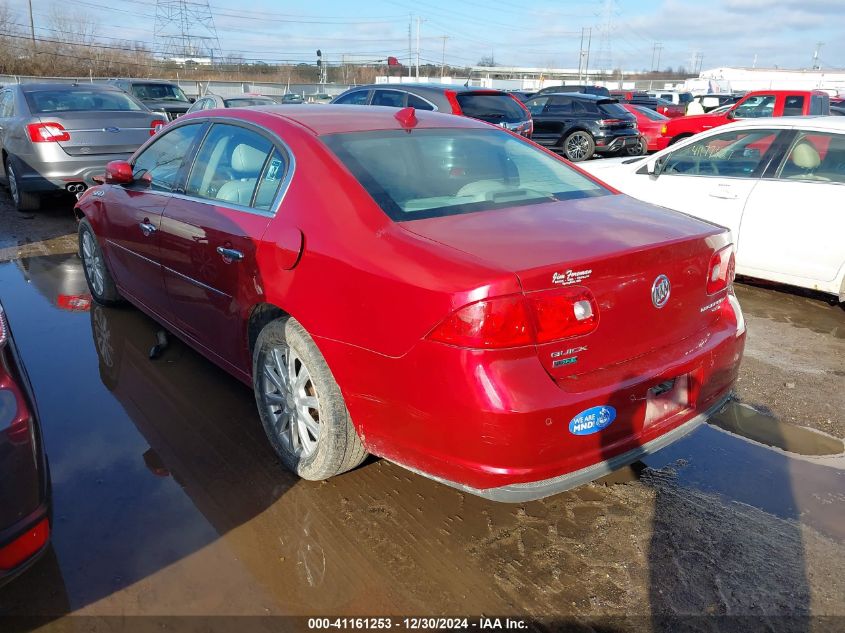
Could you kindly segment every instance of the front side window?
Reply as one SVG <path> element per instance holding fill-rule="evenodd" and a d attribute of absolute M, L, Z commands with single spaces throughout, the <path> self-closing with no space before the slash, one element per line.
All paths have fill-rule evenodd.
<path fill-rule="evenodd" d="M 774 95 L 758 95 L 750 97 L 737 107 L 734 111 L 735 118 L 741 119 L 750 118 L 759 118 L 772 117 L 773 115 L 776 99 Z"/>
<path fill-rule="evenodd" d="M 200 198 L 232 203 L 243 206 L 252 206 L 259 179 L 267 172 L 267 162 L 274 147 L 269 139 L 254 131 L 238 126 L 223 124 L 215 124 L 202 142 L 191 170 L 185 193 Z"/>
<path fill-rule="evenodd" d="M 845 184 L 845 134 L 833 134 L 806 132 L 799 134 L 792 146 L 778 172 L 777 179 L 840 183 Z"/>
<path fill-rule="evenodd" d="M 549 97 L 537 97 L 528 100 L 525 104 L 532 116 L 536 116 L 542 114 L 544 110 L 545 104 L 549 101 Z"/>
<path fill-rule="evenodd" d="M 669 174 L 699 176 L 739 177 L 750 177 L 754 175 L 777 136 L 778 132 L 773 130 L 748 130 L 733 132 L 724 132 L 690 144 L 670 154 L 665 158 L 662 173 Z"/>
<path fill-rule="evenodd" d="M 164 133 L 142 152 L 136 159 L 133 165 L 133 176 L 137 180 L 142 178 L 149 181 L 149 185 L 152 190 L 170 192 L 175 186 L 177 177 L 184 158 L 203 127 L 202 123 L 197 123 L 179 127 Z"/>
<path fill-rule="evenodd" d="M 573 100 L 569 97 L 552 97 L 546 110 L 548 114 L 572 114 L 574 110 L 573 105 Z"/>
<path fill-rule="evenodd" d="M 36 114 L 56 113 L 78 111 L 141 111 L 142 107 L 124 93 L 116 90 L 96 90 L 81 88 L 63 89 L 55 89 L 39 90 L 25 93 L 26 99 L 31 111 Z"/>
<path fill-rule="evenodd" d="M 334 102 L 335 104 L 354 105 L 366 105 L 368 98 L 368 90 L 356 90 L 340 97 Z"/>
<path fill-rule="evenodd" d="M 581 174 L 561 160 L 516 137 L 499 130 L 455 129 L 388 130 L 328 135 L 321 138 L 357 179 L 383 211 L 395 221 L 404 221 L 571 199 L 608 195 L 609 191 Z"/>

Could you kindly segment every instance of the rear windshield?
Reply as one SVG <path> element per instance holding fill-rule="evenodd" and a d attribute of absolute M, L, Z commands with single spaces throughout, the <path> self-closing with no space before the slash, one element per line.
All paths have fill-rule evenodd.
<path fill-rule="evenodd" d="M 182 90 L 178 86 L 170 84 L 148 83 L 136 83 L 131 85 L 131 91 L 133 95 L 142 100 L 167 100 L 184 102 L 188 102 L 188 99 Z"/>
<path fill-rule="evenodd" d="M 498 123 L 502 122 L 513 123 L 528 120 L 528 114 L 513 97 L 506 94 L 487 94 L 459 93 L 456 97 L 464 115 L 489 122 Z"/>
<path fill-rule="evenodd" d="M 649 108 L 642 106 L 635 106 L 637 111 L 644 116 L 652 120 L 657 121 L 662 121 L 667 120 L 669 118 Z"/>
<path fill-rule="evenodd" d="M 119 91 L 94 90 L 82 88 L 76 89 L 39 90 L 25 93 L 26 99 L 32 113 L 52 113 L 70 111 L 141 111 L 142 107 L 125 94 Z"/>
<path fill-rule="evenodd" d="M 387 215 L 396 221 L 403 221 L 485 211 L 501 208 L 606 195 L 609 191 L 581 174 L 562 161 L 525 141 L 499 130 L 447 129 L 394 130 L 328 135 L 321 138 L 352 173 Z"/>
<path fill-rule="evenodd" d="M 598 107 L 602 114 L 609 117 L 620 118 L 629 118 L 631 115 L 624 107 L 617 102 L 611 101 L 598 101 Z"/>
<path fill-rule="evenodd" d="M 261 97 L 253 97 L 251 98 L 233 98 L 224 100 L 225 106 L 230 108 L 237 107 L 242 107 L 266 105 L 275 103 L 272 99 Z"/>

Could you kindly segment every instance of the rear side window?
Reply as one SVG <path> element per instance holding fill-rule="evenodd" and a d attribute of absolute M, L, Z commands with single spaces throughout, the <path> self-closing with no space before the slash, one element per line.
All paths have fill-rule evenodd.
<path fill-rule="evenodd" d="M 390 130 L 330 135 L 321 138 L 358 180 L 384 212 L 395 221 L 405 221 L 562 200 L 607 195 L 608 190 L 579 173 L 560 159 L 551 156 L 527 142 L 499 130 L 451 129 Z"/>
<path fill-rule="evenodd" d="M 693 101 L 693 95 L 690 93 L 680 93 L 678 96 L 679 104 L 685 105 Z"/>
<path fill-rule="evenodd" d="M 552 97 L 547 108 L 547 113 L 552 114 L 571 114 L 573 111 L 573 100 L 568 97 Z"/>
<path fill-rule="evenodd" d="M 334 101 L 335 104 L 358 105 L 367 105 L 369 90 L 357 90 L 346 94 Z"/>
<path fill-rule="evenodd" d="M 404 107 L 406 93 L 393 90 L 375 90 L 371 104 L 372 105 L 401 108 Z"/>
<path fill-rule="evenodd" d="M 602 115 L 613 118 L 628 118 L 630 115 L 624 107 L 618 103 L 607 101 L 602 101 L 598 103 L 598 108 Z"/>
<path fill-rule="evenodd" d="M 794 95 L 785 97 L 784 105 L 783 116 L 799 116 L 803 115 L 805 98 L 804 96 Z"/>
<path fill-rule="evenodd" d="M 829 114 L 829 97 L 818 95 L 812 95 L 809 115 L 824 115 Z"/>
<path fill-rule="evenodd" d="M 0 93 L 0 117 L 10 117 L 14 116 L 14 94 L 10 90 Z"/>
<path fill-rule="evenodd" d="M 56 113 L 76 111 L 139 111 L 143 108 L 124 93 L 118 91 L 92 90 L 82 88 L 78 89 L 41 90 L 24 93 L 32 113 Z"/>
<path fill-rule="evenodd" d="M 151 178 L 150 189 L 158 191 L 171 191 L 174 187 L 183 159 L 204 126 L 200 123 L 178 127 L 161 135 L 136 158 L 133 167 L 133 176 L 138 179 L 144 176 Z"/>
<path fill-rule="evenodd" d="M 430 111 L 435 109 L 432 104 L 413 94 L 409 93 L 407 94 L 408 102 L 408 106 L 413 107 L 420 110 L 428 110 Z"/>
<path fill-rule="evenodd" d="M 188 195 L 246 206 L 253 206 L 253 197 L 262 174 L 266 173 L 268 159 L 274 147 L 270 140 L 254 131 L 238 126 L 223 124 L 215 124 L 204 140 L 197 154 L 184 192 Z"/>
<path fill-rule="evenodd" d="M 780 179 L 835 183 L 845 184 L 845 135 L 841 134 L 807 133 L 801 133 L 795 141 L 778 173 Z"/>
<path fill-rule="evenodd" d="M 529 116 L 516 100 L 507 94 L 488 94 L 458 93 L 456 97 L 464 115 L 494 123 L 506 122 L 513 123 L 526 120 Z"/>
<path fill-rule="evenodd" d="M 226 99 L 224 102 L 226 107 L 230 108 L 239 107 L 259 106 L 266 105 L 271 105 L 275 103 L 272 99 L 257 97 L 248 97 L 246 98 L 238 98 Z"/>

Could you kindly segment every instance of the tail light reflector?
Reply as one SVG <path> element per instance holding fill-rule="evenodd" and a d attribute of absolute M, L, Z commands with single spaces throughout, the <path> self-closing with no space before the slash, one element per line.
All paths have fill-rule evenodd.
<path fill-rule="evenodd" d="M 48 519 L 44 518 L 32 528 L 4 547 L 0 549 L 0 569 L 7 570 L 13 569 L 26 561 L 42 549 L 46 544 L 49 538 L 50 528 Z"/>
<path fill-rule="evenodd" d="M 599 317 L 598 306 L 592 294 L 585 288 L 570 287 L 561 290 L 533 293 L 527 297 L 523 295 L 512 295 L 471 303 L 455 311 L 429 333 L 429 339 L 461 347 L 480 349 L 504 348 L 540 344 L 588 334 L 597 328 Z"/>
<path fill-rule="evenodd" d="M 159 132 L 166 123 L 165 121 L 161 120 L 153 120 L 151 123 L 150 136 L 152 136 Z"/>
<path fill-rule="evenodd" d="M 707 278 L 706 291 L 708 295 L 714 294 L 728 287 L 733 281 L 735 270 L 735 259 L 733 251 L 733 246 L 729 245 L 714 253 L 710 261 Z"/>
<path fill-rule="evenodd" d="M 70 134 L 61 124 L 53 122 L 44 122 L 40 123 L 27 124 L 27 130 L 29 137 L 32 142 L 60 142 L 69 141 L 71 138 Z"/>

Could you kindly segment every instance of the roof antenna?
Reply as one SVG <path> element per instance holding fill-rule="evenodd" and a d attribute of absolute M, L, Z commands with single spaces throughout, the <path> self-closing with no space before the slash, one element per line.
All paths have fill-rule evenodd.
<path fill-rule="evenodd" d="M 469 82 L 473 73 L 473 69 L 471 67 L 468 75 L 464 84 L 464 87 L 469 87 Z"/>

